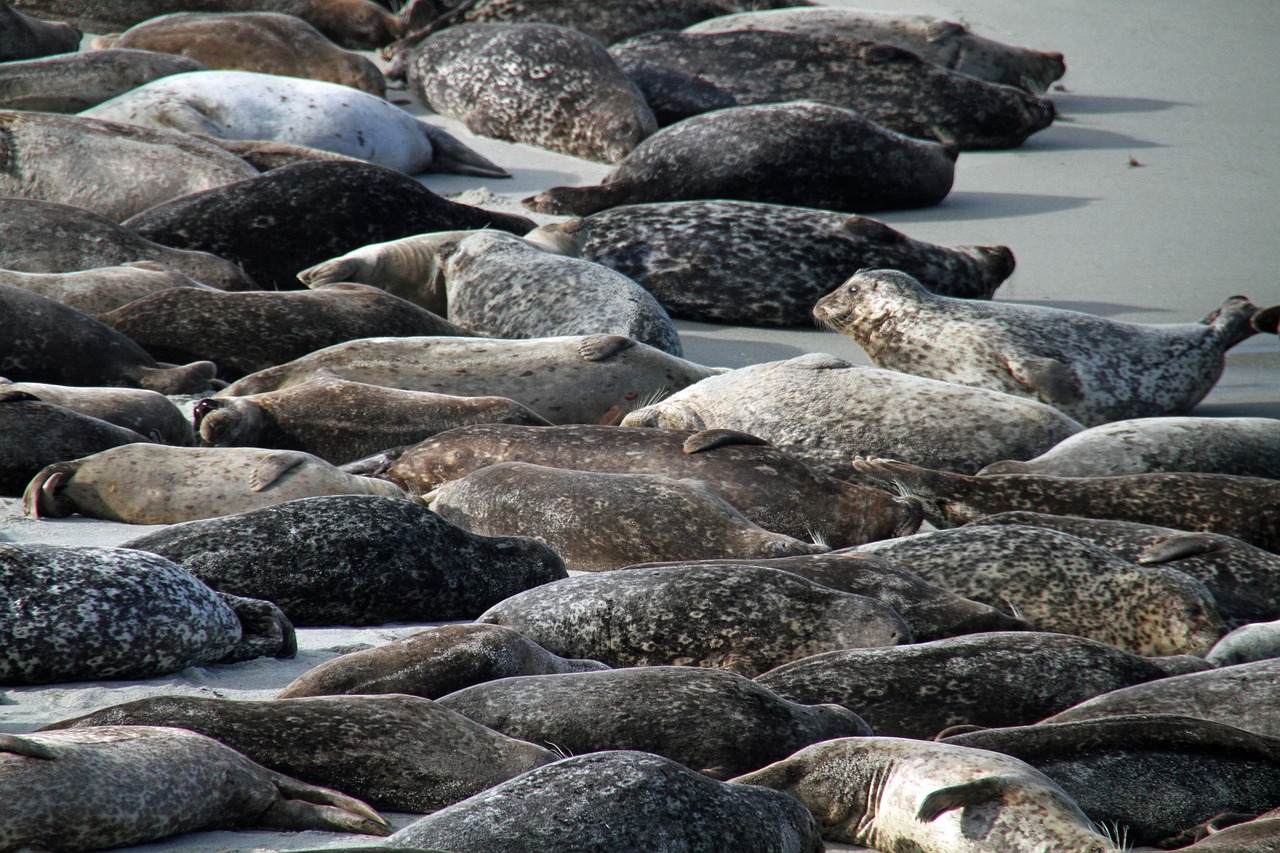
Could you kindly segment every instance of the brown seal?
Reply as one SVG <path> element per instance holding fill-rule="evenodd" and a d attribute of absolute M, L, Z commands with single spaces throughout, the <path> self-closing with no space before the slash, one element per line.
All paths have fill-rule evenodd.
<path fill-rule="evenodd" d="M 59 273 L 29 273 L 0 269 L 0 284 L 21 288 L 47 297 L 84 313 L 92 315 L 102 314 L 159 291 L 179 287 L 214 290 L 178 270 L 152 261 L 139 261 L 123 265 Z"/>
<path fill-rule="evenodd" d="M 20 62 L 0 63 L 0 108 L 68 113 L 81 111 L 162 76 L 204 69 L 204 65 L 192 59 L 143 50 L 112 49 L 63 54 Z"/>
<path fill-rule="evenodd" d="M 30 394 L 43 401 L 123 427 L 155 442 L 183 446 L 193 444 L 192 428 L 182 411 L 164 395 L 150 390 L 126 388 L 71 386 L 29 382 L 12 383 L 0 380 L 0 394 L 11 391 Z"/>

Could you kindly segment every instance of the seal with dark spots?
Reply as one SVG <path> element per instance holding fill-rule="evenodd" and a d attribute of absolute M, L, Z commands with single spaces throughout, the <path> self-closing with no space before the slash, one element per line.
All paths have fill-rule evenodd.
<path fill-rule="evenodd" d="M 519 142 L 600 162 L 616 163 L 657 128 L 655 119 L 642 94 L 618 67 L 600 42 L 572 29 L 549 24 L 475 24 L 462 24 L 431 35 L 419 43 L 403 46 L 387 76 L 406 78 L 409 88 L 437 113 L 457 119 L 478 135 Z"/>
<path fill-rule="evenodd" d="M 81 111 L 163 76 L 204 69 L 205 65 L 193 59 L 143 50 L 112 49 L 77 53 L 70 53 L 20 62 L 0 63 L 0 108 L 7 109 L 70 113 Z"/>
<path fill-rule="evenodd" d="M 161 393 L 142 389 L 68 386 L 28 382 L 10 383 L 0 380 L 0 394 L 11 391 L 30 394 L 43 401 L 128 429 L 154 442 L 183 446 L 191 445 L 193 441 L 191 426 L 180 409 Z"/>
<path fill-rule="evenodd" d="M 1205 654 L 1205 659 L 1213 665 L 1219 667 L 1280 657 L 1280 621 L 1247 624 L 1235 629 L 1220 640 Z"/>
<path fill-rule="evenodd" d="M 262 767 L 223 744 L 196 733 L 173 728 L 107 726 L 80 730 L 19 735 L 0 734 L 0 782 L 7 794 L 0 803 L 0 849 L 94 850 L 143 843 L 201 829 L 259 827 L 292 830 L 316 829 L 379 835 L 390 834 L 390 825 L 365 804 L 337 792 L 310 785 Z"/>
<path fill-rule="evenodd" d="M 275 699 L 322 695 L 403 693 L 433 699 L 485 682 L 513 677 L 605 670 L 609 667 L 596 661 L 564 658 L 553 654 L 517 632 L 504 626 L 481 623 L 442 625 L 387 644 L 339 656 L 314 667 L 290 683 Z"/>
<path fill-rule="evenodd" d="M 1014 269 L 1013 253 L 1004 246 L 939 246 L 915 240 L 874 219 L 821 210 L 740 201 L 706 200 L 620 206 L 570 221 L 543 226 L 527 235 L 526 239 L 614 269 L 648 289 L 673 316 L 695 320 L 764 326 L 812 324 L 812 305 L 856 270 L 868 267 L 889 267 L 908 271 L 933 291 L 967 298 L 989 298 Z"/>
<path fill-rule="evenodd" d="M 893 645 L 912 641 L 908 625 L 890 607 L 867 597 L 840 592 L 780 570 L 748 566 L 715 567 L 689 566 L 672 569 L 658 568 L 580 575 L 520 593 L 489 609 L 476 620 L 513 628 L 558 655 L 594 659 L 612 666 L 686 665 L 727 669 L 751 677 L 787 662 L 822 652 L 848 648 Z"/>
<path fill-rule="evenodd" d="M 1056 112 L 1052 101 L 1015 88 L 990 83 L 938 66 L 907 50 L 889 44 L 853 39 L 827 32 L 740 30 L 712 33 L 659 31 L 643 34 L 611 46 L 610 53 L 626 73 L 635 77 L 651 66 L 690 75 L 733 97 L 739 105 L 777 103 L 806 98 L 853 110 L 887 129 L 913 137 L 952 141 L 962 150 L 1013 148 L 1052 123 Z"/>
<path fill-rule="evenodd" d="M 216 739 L 264 767 L 314 785 L 335 789 L 383 809 L 424 813 L 440 809 L 557 758 L 551 751 L 494 731 L 449 708 L 420 697 L 391 695 L 326 697 L 260 701 L 239 701 L 189 696 L 160 696 L 123 703 L 45 727 L 41 730 L 77 730 L 100 726 L 161 726 L 182 728 Z"/>
<path fill-rule="evenodd" d="M 850 110 L 810 100 L 725 109 L 695 116 L 663 129 L 636 147 L 596 186 L 551 188 L 523 201 L 526 207 L 543 213 L 585 215 L 618 205 L 704 199 L 729 199 L 829 209 L 848 213 L 925 207 L 940 203 L 951 190 L 957 153 L 955 147 L 911 138 L 884 128 Z"/>
<path fill-rule="evenodd" d="M 814 745 L 763 769 L 730 781 L 763 786 L 788 793 L 813 813 L 824 839 L 888 850 L 921 853 L 1032 853 L 1051 850 L 1057 853 L 1104 853 L 1121 849 L 1104 838 L 1068 794 L 1041 772 L 1014 758 L 985 750 L 900 738 L 840 738 Z"/>
<path fill-rule="evenodd" d="M 1166 677 L 1209 669 L 1205 662 L 1192 656 L 1153 658 L 1127 653 L 1099 642 L 1064 634 L 1029 632 L 992 632 L 879 649 L 866 648 L 835 651 L 793 661 L 756 677 L 757 682 L 789 700 L 806 704 L 835 703 L 857 712 L 881 736 L 930 739 L 948 727 L 962 725 L 993 727 L 1032 724 L 1075 704 L 1110 691 Z"/>
<path fill-rule="evenodd" d="M 161 290 L 179 287 L 214 290 L 175 269 L 150 261 L 140 261 L 124 265 L 60 273 L 28 273 L 0 269 L 0 284 L 21 288 L 47 297 L 84 313 L 92 315 L 104 313 Z"/>
<path fill-rule="evenodd" d="M 830 354 L 814 353 L 783 361 L 757 364 L 708 378 L 623 418 L 622 425 L 682 429 L 732 429 L 758 436 L 817 470 L 844 480 L 854 475 L 849 466 L 855 456 L 873 454 L 898 457 L 946 469 L 973 472 L 999 459 L 1034 457 L 1083 428 L 1079 424 L 1049 406 L 1015 396 L 871 368 L 860 367 Z"/>
<path fill-rule="evenodd" d="M 564 564 L 548 547 L 526 538 L 475 536 L 411 502 L 367 495 L 337 495 L 289 502 L 252 511 L 175 526 L 131 540 L 126 546 L 159 554 L 183 566 L 213 588 L 238 595 L 262 597 L 275 602 L 295 623 L 305 625 L 358 625 L 469 619 L 516 593 L 565 577 Z"/>
<path fill-rule="evenodd" d="M 535 226 L 523 217 L 491 212 L 445 200 L 413 179 L 393 170 L 365 163 L 334 161 L 297 163 L 211 192 L 197 193 L 153 208 L 125 223 L 143 237 L 174 247 L 212 252 L 240 264 L 263 289 L 298 289 L 297 271 L 361 246 L 430 231 L 492 227 L 523 234 Z"/>
<path fill-rule="evenodd" d="M 415 493 L 424 493 L 497 462 L 519 461 L 558 468 L 618 474 L 653 474 L 701 481 L 758 526 L 799 539 L 816 538 L 836 549 L 914 532 L 921 521 L 917 507 L 877 489 L 869 489 L 819 473 L 754 437 L 724 429 L 698 432 L 594 426 L 529 427 L 488 424 L 452 429 L 404 450 L 380 475 Z"/>
<path fill-rule="evenodd" d="M 1276 321 L 1253 323 L 1263 312 L 1243 297 L 1233 296 L 1199 323 L 1151 325 L 1130 323 L 1049 307 L 955 299 L 930 293 L 909 275 L 895 270 L 863 270 L 819 301 L 813 313 L 820 323 L 850 336 L 877 366 L 970 386 L 987 388 L 1036 399 L 1054 406 L 1088 427 L 1111 421 L 1187 413 L 1207 395 L 1223 372 L 1225 351 L 1259 331 L 1276 332 Z"/>
<path fill-rule="evenodd" d="M 0 543 L 0 586 L 6 593 L 0 604 L 0 637 L 5 654 L 0 660 L 0 683 L 12 685 L 121 678 L 143 678 L 176 672 L 189 666 L 237 662 L 265 655 L 292 657 L 296 648 L 292 625 L 269 603 L 219 595 L 187 571 L 160 556 L 125 549 Z"/>
<path fill-rule="evenodd" d="M 70 24 L 41 20 L 22 13 L 7 2 L 0 4 L 0 62 L 5 63 L 56 54 L 78 51 L 82 33 Z"/>

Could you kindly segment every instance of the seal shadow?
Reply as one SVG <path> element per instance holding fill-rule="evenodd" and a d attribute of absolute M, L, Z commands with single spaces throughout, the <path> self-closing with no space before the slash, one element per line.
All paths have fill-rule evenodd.
<path fill-rule="evenodd" d="M 1183 106 L 1195 106 L 1188 102 L 1170 101 L 1136 97 L 1089 95 L 1053 92 L 1048 95 L 1052 98 L 1059 113 L 1067 115 L 1078 114 L 1109 114 L 1155 112 Z"/>
<path fill-rule="evenodd" d="M 1068 115 L 1060 115 L 1048 129 L 1031 137 L 1020 148 L 1024 151 L 1110 150 L 1147 149 L 1167 147 L 1164 144 L 1136 138 L 1128 135 L 1091 126 L 1081 123 L 1073 123 Z"/>
<path fill-rule="evenodd" d="M 759 363 L 786 360 L 805 354 L 809 351 L 802 347 L 762 340 L 749 334 L 740 339 L 728 339 L 691 332 L 682 327 L 679 333 L 685 352 L 685 358 L 703 364 L 734 368 Z"/>
<path fill-rule="evenodd" d="M 918 222 L 940 222 L 982 219 L 998 219 L 1054 213 L 1079 208 L 1100 199 L 1094 197 L 1036 194 L 971 191 L 952 191 L 941 204 L 929 208 L 882 217 L 891 224 Z"/>
<path fill-rule="evenodd" d="M 1197 417 L 1211 417 L 1215 418 L 1234 417 L 1246 417 L 1280 419 L 1280 402 L 1274 401 L 1256 401 L 1254 402 L 1221 402 L 1201 403 L 1192 410 L 1191 415 Z"/>

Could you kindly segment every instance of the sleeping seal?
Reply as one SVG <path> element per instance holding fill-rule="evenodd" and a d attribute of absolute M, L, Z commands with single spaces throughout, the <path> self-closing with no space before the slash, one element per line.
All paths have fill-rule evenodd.
<path fill-rule="evenodd" d="M 192 428 L 181 410 L 165 396 L 155 391 L 127 388 L 72 386 L 27 382 L 6 382 L 0 379 L 0 394 L 7 392 L 19 392 L 29 394 L 41 400 L 130 430 L 155 442 L 189 447 L 193 442 Z"/>
<path fill-rule="evenodd" d="M 205 65 L 193 59 L 143 50 L 112 49 L 64 54 L 20 62 L 0 63 L 0 108 L 6 109 L 69 113 L 81 111 L 163 76 L 204 69 Z"/>
<path fill-rule="evenodd" d="M 95 315 L 110 311 L 159 291 L 179 287 L 209 290 L 213 289 L 170 267 L 150 261 L 140 261 L 122 265 L 59 273 L 29 273 L 0 269 L 0 284 L 21 288 L 47 297 L 86 314 Z"/>

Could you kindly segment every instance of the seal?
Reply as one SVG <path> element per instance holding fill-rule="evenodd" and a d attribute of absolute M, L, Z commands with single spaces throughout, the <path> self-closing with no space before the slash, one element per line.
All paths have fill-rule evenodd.
<path fill-rule="evenodd" d="M 292 627 L 276 608 L 264 602 L 219 595 L 188 572 L 163 557 L 117 548 L 6 543 L 0 543 L 0 579 L 7 594 L 0 612 L 0 633 L 7 653 L 0 663 L 0 683 L 9 685 L 123 678 L 144 678 L 176 672 L 190 666 L 237 662 L 265 655 L 292 657 L 296 648 Z"/>
<path fill-rule="evenodd" d="M 1280 620 L 1271 622 L 1247 624 L 1233 630 L 1216 643 L 1204 656 L 1207 661 L 1217 667 L 1228 666 L 1280 657 Z"/>
<path fill-rule="evenodd" d="M 0 284 L 0 375 L 13 380 L 78 385 L 116 385 L 145 388 L 167 394 L 193 393 L 208 388 L 217 368 L 209 361 L 198 361 L 179 367 L 159 364 L 129 338 L 87 315 L 33 292 Z"/>
<path fill-rule="evenodd" d="M 487 729 L 449 708 L 420 697 L 391 695 L 326 697 L 259 701 L 239 701 L 189 696 L 157 696 L 115 705 L 41 729 L 76 731 L 99 726 L 167 726 L 193 731 L 221 742 L 264 767 L 314 785 L 335 789 L 382 809 L 429 813 L 557 759 L 550 751 Z"/>
<path fill-rule="evenodd" d="M 360 625 L 470 619 L 510 596 L 536 586 L 566 577 L 562 561 L 544 545 L 526 538 L 474 536 L 408 501 L 368 495 L 347 494 L 291 501 L 251 511 L 189 523 L 144 535 L 127 543 L 127 547 L 155 553 L 176 562 L 214 588 L 237 595 L 264 597 L 274 602 L 298 625 Z"/>
<path fill-rule="evenodd" d="M 821 474 L 754 437 L 728 430 L 688 431 L 591 426 L 529 427 L 491 423 L 453 429 L 406 449 L 379 475 L 419 495 L 492 464 L 515 461 L 566 469 L 617 474 L 650 474 L 701 481 L 756 525 L 801 540 L 814 538 L 837 549 L 914 532 L 921 522 L 918 508 L 879 489 L 870 489 Z"/>
<path fill-rule="evenodd" d="M 673 316 L 692 320 L 762 326 L 810 326 L 813 303 L 847 278 L 849 271 L 873 266 L 907 270 L 934 292 L 969 298 L 989 298 L 1014 269 L 1014 254 L 1004 246 L 938 246 L 913 239 L 876 220 L 813 209 L 739 201 L 704 200 L 617 206 L 585 217 L 543 226 L 526 235 L 526 239 L 610 267 L 648 289 Z"/>
<path fill-rule="evenodd" d="M 78 53 L 73 52 L 19 62 L 6 62 L 0 65 L 0 108 L 12 110 L 31 110 L 47 112 L 76 113 L 163 76 L 204 69 L 205 65 L 193 59 L 141 50 L 111 49 Z"/>
<path fill-rule="evenodd" d="M 731 672 L 694 667 L 658 666 L 588 672 L 524 676 L 485 682 L 442 697 L 438 704 L 509 736 L 534 743 L 551 744 L 571 754 L 624 749 L 658 754 L 715 779 L 727 779 L 765 766 L 815 742 L 833 738 L 871 735 L 871 728 L 856 714 L 836 705 L 803 705 L 785 700 L 751 680 Z"/>
<path fill-rule="evenodd" d="M 157 443 L 188 446 L 193 443 L 192 429 L 181 410 L 161 393 L 142 389 L 67 386 L 28 382 L 10 383 L 0 381 L 0 394 L 11 392 L 29 394 L 46 403 L 50 403 L 124 428 Z"/>
<path fill-rule="evenodd" d="M 1280 839 L 1280 809 L 1274 809 L 1256 817 L 1245 815 L 1225 815 L 1216 817 L 1197 829 L 1196 833 L 1187 837 L 1197 837 L 1201 839 L 1186 848 L 1196 853 L 1238 853 L 1243 850 L 1256 850 L 1265 851 L 1270 847 L 1274 848 Z"/>
<path fill-rule="evenodd" d="M 693 772 L 666 758 L 641 752 L 612 751 L 569 758 L 529 772 L 453 806 L 417 820 L 391 836 L 387 845 L 455 850 L 461 853 L 515 853 L 530 850 L 565 853 L 571 850 L 769 850 L 781 853 L 819 853 L 824 849 L 811 815 L 795 800 L 773 792 L 725 784 Z"/>
<path fill-rule="evenodd" d="M 855 455 L 879 453 L 951 470 L 973 472 L 999 459 L 1035 457 L 1083 427 L 1049 406 L 1002 393 L 970 388 L 885 370 L 860 367 L 830 354 L 813 353 L 782 361 L 752 365 L 709 378 L 626 416 L 621 425 L 681 429 L 732 429 L 756 435 L 815 469 L 844 480 L 854 475 L 849 466 Z M 928 419 L 916 416 L 919 411 L 929 411 Z"/>
<path fill-rule="evenodd" d="M 29 273 L 0 269 L 0 284 L 16 287 L 36 293 L 90 315 L 104 313 L 156 292 L 176 287 L 214 290 L 175 269 L 152 261 L 139 261 L 123 265 L 62 273 Z"/>
<path fill-rule="evenodd" d="M 612 46 L 609 53 L 632 79 L 640 81 L 650 67 L 686 76 L 725 93 L 741 106 L 811 99 L 855 111 L 871 122 L 910 137 L 952 142 L 962 150 L 1014 148 L 1052 123 L 1056 112 L 1052 101 L 1013 87 L 992 84 L 937 65 L 912 52 L 886 43 L 849 38 L 827 31 L 776 31 L 759 29 L 703 33 L 662 31 L 642 34 Z"/>
<path fill-rule="evenodd" d="M 1025 853 L 1044 849 L 1069 853 L 1103 853 L 1120 849 L 1096 832 L 1093 825 L 1068 794 L 1042 773 L 1017 759 L 985 750 L 899 738 L 840 738 L 811 746 L 783 761 L 730 781 L 763 786 L 788 793 L 812 812 L 824 839 L 888 850 L 911 850 L 920 853 L 976 853 L 991 850 Z"/>
<path fill-rule="evenodd" d="M 298 289 L 296 272 L 348 251 L 353 247 L 433 231 L 491 227 L 525 234 L 535 225 L 523 217 L 497 213 L 447 201 L 403 173 L 370 164 L 344 161 L 298 163 L 211 192 L 197 193 L 151 209 L 124 224 L 145 238 L 176 247 L 210 252 L 240 264 L 263 289 Z"/>
<path fill-rule="evenodd" d="M 369 649 L 348 653 L 318 665 L 297 678 L 276 696 L 276 700 L 320 695 L 401 693 L 433 699 L 488 681 L 514 677 L 605 670 L 609 667 L 596 661 L 563 658 L 550 652 L 512 629 L 490 624 L 453 624 L 430 628 L 413 636 Z"/>
<path fill-rule="evenodd" d="M 82 33 L 69 23 L 43 21 L 24 14 L 9 3 L 4 3 L 0 9 L 0 62 L 8 62 L 77 51 Z"/>
<path fill-rule="evenodd" d="M 439 433 L 474 424 L 507 423 L 546 427 L 548 422 L 520 403 L 498 397 L 462 397 L 424 392 L 404 391 L 345 380 L 322 372 L 304 382 L 276 391 L 242 397 L 206 398 L 197 402 L 194 409 L 195 430 L 202 445 L 214 447 L 251 446 L 309 452 L 332 464 L 339 466 L 385 449 L 421 442 Z"/>
<path fill-rule="evenodd" d="M 575 30 L 550 24 L 496 24 L 466 23 L 429 35 L 419 43 L 402 45 L 387 77 L 405 79 L 410 90 L 435 112 L 459 120 L 478 135 L 517 142 L 601 162 L 616 163 L 657 128 L 656 121 L 641 92 L 627 78 L 599 42 Z"/>
<path fill-rule="evenodd" d="M 598 660 L 612 667 L 685 665 L 727 669 L 750 678 L 792 660 L 823 652 L 847 648 L 893 645 L 912 641 L 908 625 L 888 606 L 865 597 L 837 591 L 780 570 L 751 566 L 713 567 L 693 565 L 673 569 L 651 568 L 576 576 L 518 594 L 489 609 L 475 621 L 509 626 L 557 655 Z"/>
<path fill-rule="evenodd" d="M 1079 635 L 1110 644 L 1133 654 L 1163 655 L 1206 652 L 1226 631 L 1210 591 L 1199 581 L 1175 569 L 1162 566 L 1146 567 L 1127 563 L 1109 551 L 1069 535 L 1029 525 L 964 526 L 860 547 L 959 594 L 1007 610 L 1026 620 L 1033 629 Z"/>
<path fill-rule="evenodd" d="M 204 70 L 166 76 L 79 113 L 83 116 L 145 127 L 203 134 L 226 139 L 270 141 L 328 151 L 393 169 L 410 175 L 430 170 L 491 177 L 509 177 L 509 173 L 472 151 L 448 133 L 413 116 L 379 96 L 353 90 L 350 86 L 296 77 L 232 70 Z"/>
<path fill-rule="evenodd" d="M 931 378 L 1028 397 L 1055 406 L 1087 427 L 1118 420 L 1188 413 L 1211 389 L 1223 372 L 1225 351 L 1259 331 L 1275 333 L 1280 310 L 1269 314 L 1236 295 L 1198 323 L 1151 325 L 1128 323 L 1060 309 L 1010 303 L 982 303 L 931 294 L 907 274 L 890 269 L 860 272 L 817 303 L 813 313 L 821 324 L 848 335 L 864 349 L 875 365 Z"/>
<path fill-rule="evenodd" d="M 1093 640 L 1057 633 L 1023 632 L 991 632 L 878 649 L 866 648 L 834 651 L 797 660 L 760 675 L 755 681 L 783 697 L 803 704 L 834 703 L 856 711 L 879 735 L 927 740 L 952 726 L 1002 727 L 1032 724 L 1085 700 L 1128 686 L 1211 668 L 1194 656 L 1148 657 L 1131 654 Z"/>
<path fill-rule="evenodd" d="M 336 46 L 309 23 L 293 15 L 276 12 L 203 13 L 195 12 L 177 12 L 143 21 L 122 33 L 97 38 L 91 43 L 94 50 L 129 48 L 184 56 L 214 70 L 237 70 L 313 79 L 351 87 L 378 97 L 385 97 L 385 80 L 380 70 L 369 58 Z"/>
<path fill-rule="evenodd" d="M 391 827 L 367 805 L 334 791 L 309 785 L 260 766 L 215 740 L 173 727 L 106 727 L 25 735 L 0 734 L 0 782 L 9 793 L 0 804 L 0 843 L 6 851 L 36 847 L 63 850 L 90 850 L 144 843 L 195 830 L 252 826 L 294 830 L 315 829 L 387 836 Z"/>
<path fill-rule="evenodd" d="M 245 448 L 191 448 L 149 444 L 130 444 L 45 468 L 29 483 L 24 494 L 24 512 L 29 518 L 64 517 L 73 513 L 132 524 L 168 524 L 241 512 L 304 497 L 338 494 L 365 494 L 400 497 L 405 493 L 389 482 L 346 474 L 313 456 L 302 452 Z"/>
<path fill-rule="evenodd" d="M 811 101 L 729 108 L 695 116 L 664 129 L 635 147 L 596 187 L 554 187 L 524 200 L 525 206 L 538 212 L 581 216 L 619 205 L 703 199 L 729 199 L 818 208 L 849 212 L 919 208 L 938 204 L 951 190 L 957 153 L 954 146 L 913 139 L 886 129 L 850 110 Z"/>
<path fill-rule="evenodd" d="M 495 395 L 515 400 L 553 423 L 597 423 L 616 416 L 623 405 L 685 387 L 724 369 L 703 367 L 617 335 L 589 335 L 526 340 L 470 338 L 384 338 L 350 342 L 323 349 L 284 365 L 247 376 L 219 392 L 218 397 L 258 394 L 301 383 L 323 369 L 347 379 L 409 390 L 461 395 Z"/>

